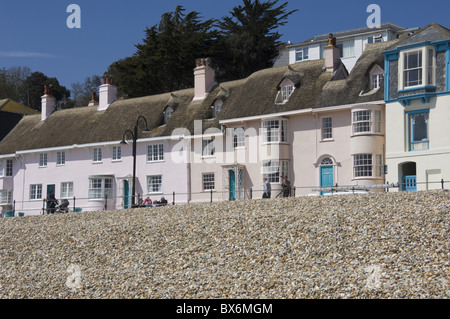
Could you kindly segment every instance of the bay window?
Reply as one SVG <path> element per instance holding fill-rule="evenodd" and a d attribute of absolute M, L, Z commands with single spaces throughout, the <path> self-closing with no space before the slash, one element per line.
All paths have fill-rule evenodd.
<path fill-rule="evenodd" d="M 434 47 L 424 47 L 422 48 L 413 49 L 400 53 L 399 62 L 399 90 L 414 88 L 425 86 L 431 86 L 435 85 L 435 51 Z"/>
<path fill-rule="evenodd" d="M 281 183 L 282 181 L 281 177 L 287 177 L 288 175 L 288 161 L 280 161 L 277 160 L 273 161 L 267 161 L 263 163 L 263 177 L 267 178 L 267 180 L 271 183 Z"/>
<path fill-rule="evenodd" d="M 382 156 L 378 154 L 375 155 L 371 154 L 357 154 L 353 156 L 354 160 L 353 159 L 354 165 L 354 178 L 371 177 L 381 177 L 382 173 Z"/>
<path fill-rule="evenodd" d="M 99 176 L 97 177 L 93 177 L 89 178 L 89 199 L 102 199 L 106 197 L 106 196 L 110 198 L 112 196 L 113 192 L 113 178 L 111 177 L 105 177 Z"/>
<path fill-rule="evenodd" d="M 286 143 L 287 141 L 287 120 L 269 120 L 263 122 L 263 143 Z"/>
<path fill-rule="evenodd" d="M 352 130 L 354 135 L 363 134 L 375 134 L 382 133 L 383 122 L 382 115 L 382 110 L 357 110 L 352 112 Z"/>

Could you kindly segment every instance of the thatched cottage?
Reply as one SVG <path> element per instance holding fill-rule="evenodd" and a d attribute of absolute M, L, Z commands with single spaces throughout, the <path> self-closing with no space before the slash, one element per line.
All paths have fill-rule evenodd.
<path fill-rule="evenodd" d="M 272 197 L 279 195 L 284 178 L 289 179 L 297 196 L 324 193 L 324 189 L 314 190 L 335 185 L 377 185 L 385 182 L 383 148 L 385 144 L 386 127 L 384 94 L 385 56 L 380 52 L 391 50 L 400 44 L 398 40 L 369 44 L 349 74 L 340 58 L 335 39 L 330 35 L 324 59 L 310 61 L 258 71 L 246 79 L 217 84 L 209 59 L 199 59 L 194 71 L 195 88 L 135 99 L 117 100 L 114 82 L 107 76 L 100 88 L 99 101 L 93 100 L 88 107 L 55 111 L 55 102 L 49 88 L 42 98 L 42 115 L 25 117 L 0 144 L 0 161 L 13 161 L 12 176 L 0 178 L 0 191 L 9 193 L 15 202 L 15 209 L 29 214 L 43 213 L 43 199 L 49 190 L 54 189 L 58 198 L 69 198 L 72 206 L 81 207 L 85 211 L 102 209 L 130 208 L 135 199 L 133 195 L 156 200 L 163 196 L 171 203 L 181 203 L 256 198 L 262 196 L 262 178 L 266 177 L 272 184 Z"/>

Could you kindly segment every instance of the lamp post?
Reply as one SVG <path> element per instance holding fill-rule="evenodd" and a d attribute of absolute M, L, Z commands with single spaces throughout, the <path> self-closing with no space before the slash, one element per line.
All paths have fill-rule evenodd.
<path fill-rule="evenodd" d="M 133 143 L 133 147 L 132 151 L 133 161 L 133 169 L 132 192 L 132 206 L 134 209 L 135 205 L 135 195 L 136 165 L 136 147 L 138 136 L 138 129 L 141 128 L 143 133 L 149 133 L 150 131 L 148 127 L 147 121 L 145 117 L 141 115 L 139 115 L 139 116 L 134 127 L 134 132 L 130 130 L 126 130 L 123 134 L 123 138 L 121 142 L 121 144 L 128 144 L 125 138 L 126 138 L 127 135 L 132 137 Z"/>

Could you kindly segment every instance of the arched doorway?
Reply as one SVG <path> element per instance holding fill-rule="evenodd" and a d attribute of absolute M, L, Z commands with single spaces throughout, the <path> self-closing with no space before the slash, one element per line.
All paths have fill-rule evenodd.
<path fill-rule="evenodd" d="M 330 187 L 334 186 L 334 163 L 332 159 L 328 157 L 327 157 L 322 160 L 322 161 L 320 165 L 320 187 L 323 188 Z M 325 194 L 331 192 L 321 192 L 321 195 Z"/>
<path fill-rule="evenodd" d="M 416 163 L 414 162 L 406 162 L 408 163 L 403 163 L 399 165 L 399 170 L 401 178 L 402 183 L 402 187 L 401 190 L 404 191 L 417 191 L 417 174 Z"/>

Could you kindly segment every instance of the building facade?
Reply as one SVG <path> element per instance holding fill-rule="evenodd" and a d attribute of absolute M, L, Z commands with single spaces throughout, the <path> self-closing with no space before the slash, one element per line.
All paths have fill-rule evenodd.
<path fill-rule="evenodd" d="M 448 166 L 450 162 L 450 82 L 449 78 L 450 64 L 450 31 L 444 27 L 436 24 L 431 24 L 390 50 L 385 51 L 385 76 L 387 84 L 385 92 L 387 125 L 387 135 L 386 160 L 388 167 L 388 179 L 401 182 L 401 190 L 407 191 L 441 189 L 441 181 L 450 181 L 450 170 Z"/>
<path fill-rule="evenodd" d="M 337 45 L 340 50 L 340 57 L 348 72 L 351 72 L 357 61 L 364 51 L 367 44 L 383 42 L 395 40 L 401 35 L 416 31 L 419 28 L 413 28 L 409 29 L 390 23 L 386 23 L 377 28 L 369 28 L 369 27 L 337 32 L 333 33 L 337 40 Z M 300 43 L 287 45 L 285 50 L 280 54 L 279 59 L 274 64 L 278 66 L 287 62 L 291 64 L 312 60 L 325 59 L 325 52 L 324 48 L 327 46 L 328 34 L 323 34 L 307 40 Z"/>

